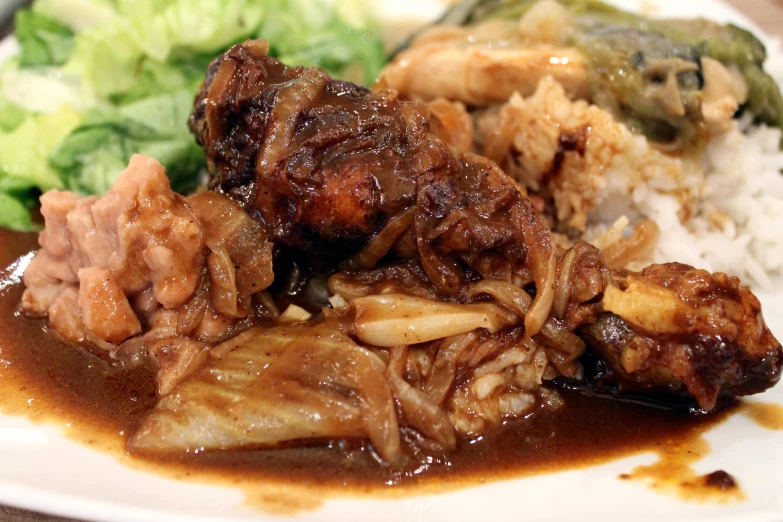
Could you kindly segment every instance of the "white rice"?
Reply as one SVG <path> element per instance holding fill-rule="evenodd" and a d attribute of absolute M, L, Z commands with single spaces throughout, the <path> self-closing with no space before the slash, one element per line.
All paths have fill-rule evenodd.
<path fill-rule="evenodd" d="M 630 202 L 630 215 L 632 222 L 642 218 L 655 220 L 661 230 L 661 236 L 653 256 L 653 262 L 678 261 L 712 271 L 719 271 L 740 277 L 744 282 L 758 289 L 771 290 L 783 288 L 783 154 L 780 150 L 781 129 L 752 124 L 746 117 L 736 122 L 731 130 L 712 139 L 702 158 L 703 173 L 695 177 L 699 203 L 694 217 L 683 224 L 678 217 L 683 205 L 673 197 L 660 192 L 651 182 L 635 191 Z M 783 79 L 783 51 L 779 40 L 766 41 L 769 58 L 764 67 L 780 84 Z M 611 223 L 602 220 L 605 226 Z"/>

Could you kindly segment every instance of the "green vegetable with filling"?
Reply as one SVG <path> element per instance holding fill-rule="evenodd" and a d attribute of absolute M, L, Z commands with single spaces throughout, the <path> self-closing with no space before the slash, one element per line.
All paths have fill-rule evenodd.
<path fill-rule="evenodd" d="M 631 127 L 657 141 L 679 141 L 682 145 L 697 140 L 702 123 L 697 108 L 701 87 L 701 56 L 708 56 L 742 73 L 748 88 L 748 98 L 742 109 L 753 115 L 756 121 L 783 128 L 783 97 L 777 84 L 762 68 L 767 55 L 763 44 L 750 32 L 731 24 L 723 25 L 703 19 L 684 20 L 651 19 L 627 12 L 598 0 L 556 0 L 574 14 L 575 21 L 570 43 L 582 49 L 588 57 L 590 89 L 596 103 L 610 110 Z M 539 0 L 464 0 L 449 10 L 439 23 L 469 25 L 495 18 L 519 19 Z M 681 94 L 684 111 L 668 105 L 671 97 L 664 96 L 667 81 L 675 81 Z"/>

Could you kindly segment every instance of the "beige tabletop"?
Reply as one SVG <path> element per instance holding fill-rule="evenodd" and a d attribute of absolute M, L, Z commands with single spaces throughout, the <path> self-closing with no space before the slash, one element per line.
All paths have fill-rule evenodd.
<path fill-rule="evenodd" d="M 769 34 L 783 37 L 783 0 L 724 0 L 746 14 L 751 19 L 755 21 L 763 30 Z M 79 522 L 73 520 L 26 511 L 0 505 L 0 521 L 5 522 Z M 0 27 L 0 37 L 12 32 L 12 26 Z"/>
<path fill-rule="evenodd" d="M 783 0 L 724 0 L 728 3 L 733 5 L 739 10 L 743 12 L 754 21 L 766 32 L 771 35 L 783 36 Z"/>

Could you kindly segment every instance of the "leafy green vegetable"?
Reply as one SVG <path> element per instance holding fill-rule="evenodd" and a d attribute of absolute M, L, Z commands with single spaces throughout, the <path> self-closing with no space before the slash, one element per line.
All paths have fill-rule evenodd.
<path fill-rule="evenodd" d="M 27 207 L 19 200 L 8 194 L 0 192 L 0 227 L 11 228 L 16 230 L 29 231 L 34 229 L 31 217 Z"/>
<path fill-rule="evenodd" d="M 7 99 L 5 96 L 0 95 L 0 131 L 7 132 L 16 129 L 28 116 L 30 113 L 23 108 Z"/>
<path fill-rule="evenodd" d="M 24 110 L 31 116 L 36 113 L 52 113 L 65 105 L 82 113 L 86 108 L 98 104 L 98 99 L 83 86 L 80 78 L 64 74 L 61 68 L 51 66 L 21 67 L 17 59 L 3 63 L 0 72 L 0 96 L 8 102 Z"/>
<path fill-rule="evenodd" d="M 118 16 L 117 9 L 117 2 L 113 0 L 36 0 L 33 5 L 33 11 L 57 20 L 78 33 L 108 22 Z"/>
<path fill-rule="evenodd" d="M 22 49 L 20 63 L 22 67 L 45 65 L 62 65 L 70 58 L 74 47 L 74 32 L 56 20 L 28 9 L 23 9 L 18 11 L 15 17 L 16 38 Z"/>
<path fill-rule="evenodd" d="M 278 58 L 285 63 L 323 68 L 335 76 L 366 84 L 372 82 L 387 59 L 380 39 L 368 38 L 367 33 L 350 25 L 324 4 L 310 0 L 276 0 L 278 15 L 267 17 L 256 35 L 270 42 L 270 54 Z M 367 22 L 361 18 L 354 21 L 363 25 Z M 345 9 L 354 13 L 360 10 Z"/>
<path fill-rule="evenodd" d="M 79 73 L 101 96 L 118 95 L 133 88 L 138 77 L 139 68 L 149 61 L 164 65 L 175 49 L 185 49 L 195 53 L 204 52 L 215 53 L 252 35 L 260 23 L 263 15 L 262 3 L 249 0 L 175 0 L 171 1 L 149 0 L 117 0 L 118 17 L 78 35 L 74 58 L 66 66 L 66 70 Z"/>
<path fill-rule="evenodd" d="M 64 108 L 52 114 L 36 115 L 28 118 L 11 132 L 0 133 L 0 226 L 29 231 L 32 223 L 27 208 L 33 201 L 30 196 L 30 189 L 46 190 L 63 187 L 63 183 L 58 173 L 48 164 L 48 157 L 51 152 L 80 122 L 81 116 L 71 109 Z"/>
<path fill-rule="evenodd" d="M 346 75 L 363 83 L 372 82 L 385 61 L 381 40 L 367 29 L 355 27 L 344 20 L 322 0 L 176 0 L 165 2 L 154 0 L 117 0 L 117 17 L 77 36 L 74 58 L 66 65 L 66 71 L 78 73 L 102 96 L 123 98 L 129 90 L 137 89 L 137 82 L 166 88 L 173 77 L 175 88 L 188 83 L 191 77 L 182 60 L 176 57 L 207 55 L 214 59 L 215 53 L 250 37 L 266 38 L 271 44 L 271 54 L 292 64 L 320 67 L 339 77 Z M 204 66 L 197 77 L 202 78 L 208 61 L 197 60 Z M 354 64 L 359 67 L 357 76 Z"/>
<path fill-rule="evenodd" d="M 36 115 L 27 119 L 12 132 L 0 134 L 0 178 L 11 177 L 28 182 L 30 187 L 36 187 L 43 191 L 55 188 L 63 188 L 63 182 L 59 175 L 48 163 L 48 155 L 80 124 L 81 116 L 71 109 L 64 107 L 55 113 Z"/>
<path fill-rule="evenodd" d="M 95 112 L 89 115 L 87 121 L 71 133 L 50 156 L 50 163 L 63 175 L 68 189 L 84 194 L 103 194 L 127 165 L 130 158 L 135 152 L 155 157 L 164 165 L 175 189 L 183 192 L 193 189 L 198 180 L 197 175 L 203 161 L 203 154 L 189 133 L 186 124 L 193 98 L 188 91 L 181 91 L 174 94 L 148 98 L 106 113 Z"/>

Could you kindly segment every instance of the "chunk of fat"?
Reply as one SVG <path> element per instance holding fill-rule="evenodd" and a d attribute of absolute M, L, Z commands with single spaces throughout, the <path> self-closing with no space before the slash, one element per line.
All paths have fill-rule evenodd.
<path fill-rule="evenodd" d="M 282 324 L 298 323 L 307 321 L 312 318 L 312 314 L 306 310 L 296 305 L 291 304 L 279 318 L 279 322 Z"/>
<path fill-rule="evenodd" d="M 610 285 L 604 290 L 603 304 L 604 310 L 615 314 L 630 323 L 647 331 L 662 334 L 672 334 L 680 332 L 682 328 L 677 318 L 683 307 L 688 306 L 672 292 L 659 286 L 650 285 L 637 280 L 630 280 L 626 291 Z"/>

